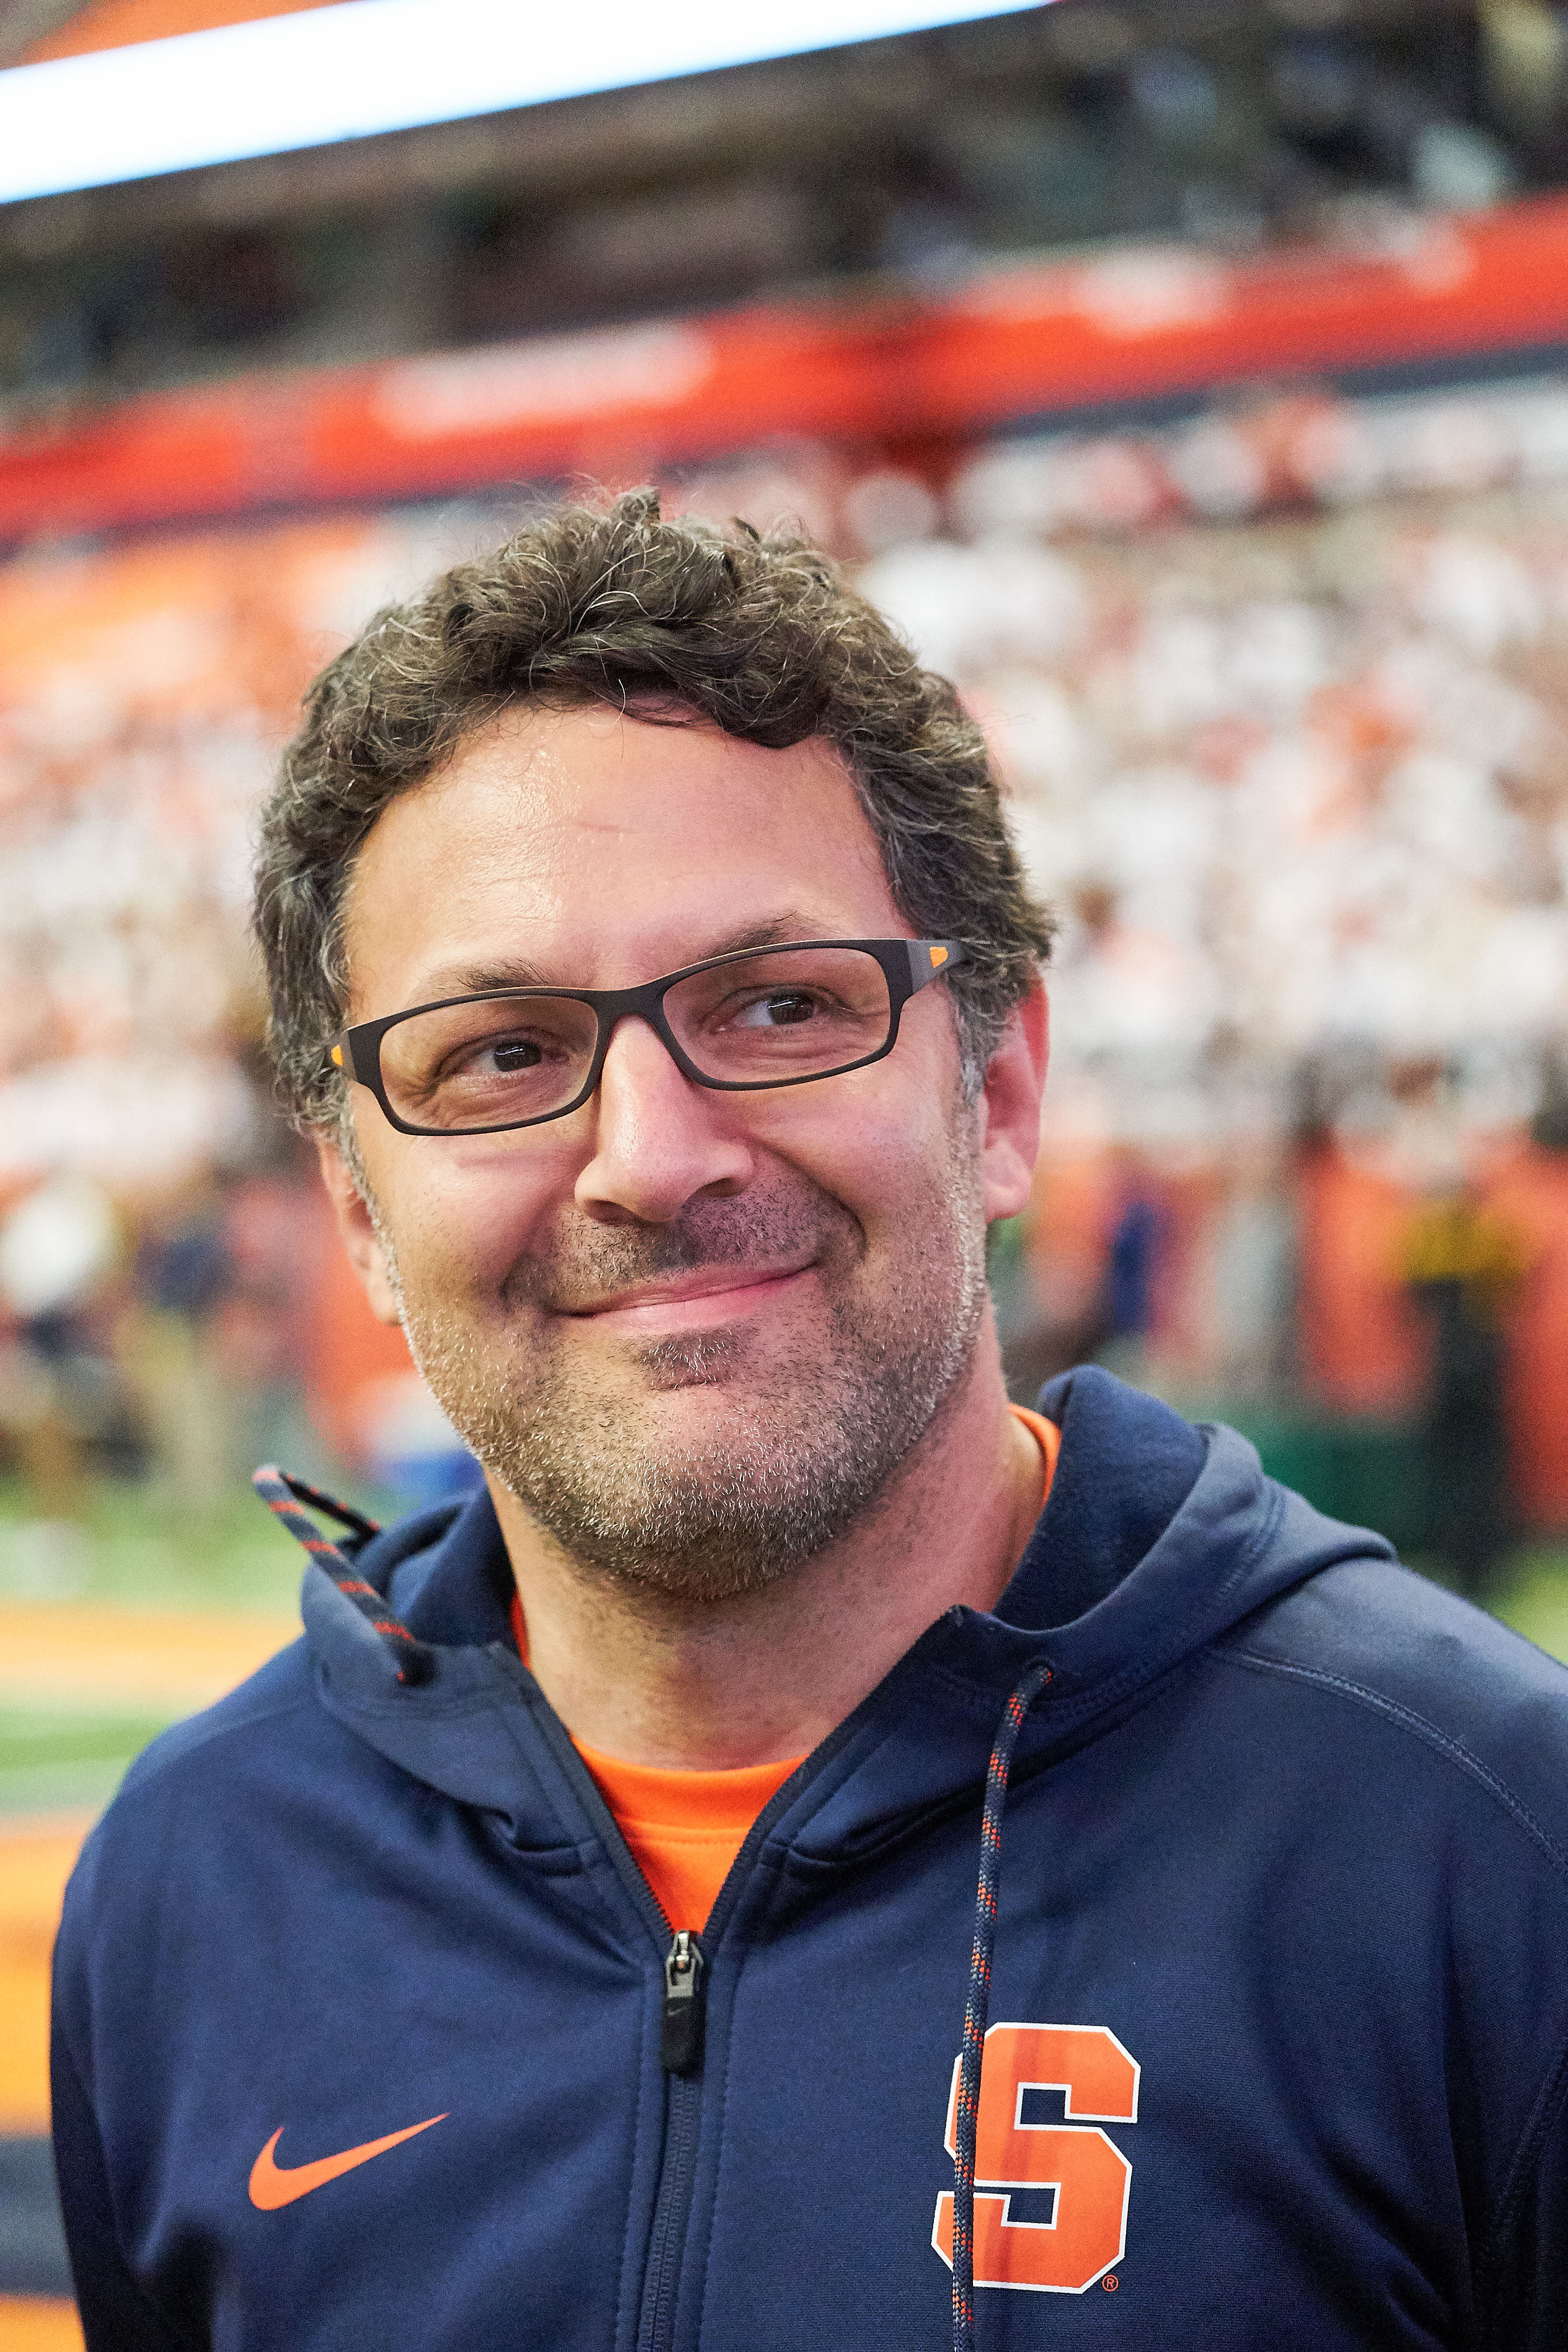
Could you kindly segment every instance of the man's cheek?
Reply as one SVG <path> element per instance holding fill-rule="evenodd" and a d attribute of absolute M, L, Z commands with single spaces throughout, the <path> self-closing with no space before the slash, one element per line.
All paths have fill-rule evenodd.
<path fill-rule="evenodd" d="M 411 1229 L 409 1244 L 425 1286 L 459 1295 L 479 1297 L 494 1293 L 503 1283 L 518 1255 L 500 1206 L 426 1200 L 410 1203 Z"/>

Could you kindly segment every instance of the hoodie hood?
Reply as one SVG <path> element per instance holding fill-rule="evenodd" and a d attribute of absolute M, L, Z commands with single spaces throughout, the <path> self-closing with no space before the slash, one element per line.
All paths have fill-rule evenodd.
<path fill-rule="evenodd" d="M 1009 1694 L 1033 1664 L 1049 1664 L 1050 1688 L 1021 1730 L 1013 1772 L 1020 1778 L 1124 1718 L 1153 1685 L 1287 1591 L 1348 1558 L 1394 1557 L 1380 1537 L 1329 1520 L 1263 1475 L 1255 1449 L 1227 1427 L 1193 1428 L 1164 1405 L 1090 1366 L 1064 1375 L 1043 1391 L 1038 1408 L 1062 1428 L 1062 1449 L 1048 1504 L 994 1612 L 954 1607 L 931 1625 L 871 1694 L 784 1785 L 767 1811 L 771 1832 L 804 1859 L 861 1857 L 931 1808 L 973 1796 L 984 1781 L 994 1735 Z M 516 1655 L 509 1623 L 510 1570 L 489 1496 L 482 1490 L 461 1503 L 421 1514 L 354 1548 L 354 1570 L 430 1654 L 428 1679 L 414 1686 L 399 1680 L 396 1650 L 316 1561 L 306 1571 L 301 1610 L 319 1689 L 329 1712 L 392 1762 L 451 1797 L 504 1816 L 509 1838 L 524 1847 L 560 1846 L 563 1811 L 580 1813 L 582 1836 L 595 1827 L 568 1790 L 575 1780 L 565 1731 Z M 536 1740 L 520 1739 L 520 1709 L 531 1713 L 564 1772 L 545 1791 Z"/>

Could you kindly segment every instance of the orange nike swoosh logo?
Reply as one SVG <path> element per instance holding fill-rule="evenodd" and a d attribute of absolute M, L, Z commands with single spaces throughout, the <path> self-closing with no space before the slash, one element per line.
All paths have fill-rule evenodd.
<path fill-rule="evenodd" d="M 282 2135 L 283 2126 L 274 2133 L 258 2156 L 249 2175 L 248 2192 L 252 2204 L 263 2211 L 277 2210 L 447 2118 L 445 2112 L 413 2126 L 329 2157 L 297 2167 L 279 2168 L 274 2159 L 274 2151 Z"/>

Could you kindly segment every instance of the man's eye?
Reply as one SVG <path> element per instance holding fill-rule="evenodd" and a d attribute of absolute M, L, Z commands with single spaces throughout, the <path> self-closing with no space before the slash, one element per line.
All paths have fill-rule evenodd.
<path fill-rule="evenodd" d="M 534 1037 L 502 1036 L 477 1039 L 447 1055 L 431 1077 L 430 1084 L 451 1086 L 484 1084 L 497 1078 L 525 1075 L 537 1070 L 550 1059 L 548 1041 Z"/>
<path fill-rule="evenodd" d="M 536 1042 L 526 1040 L 507 1040 L 489 1048 L 496 1069 L 503 1075 L 536 1067 L 543 1059 L 542 1050 Z"/>
<path fill-rule="evenodd" d="M 819 1008 L 816 998 L 806 991 L 775 991 L 742 1010 L 736 1017 L 737 1027 L 765 1028 L 797 1024 L 810 1020 Z"/>

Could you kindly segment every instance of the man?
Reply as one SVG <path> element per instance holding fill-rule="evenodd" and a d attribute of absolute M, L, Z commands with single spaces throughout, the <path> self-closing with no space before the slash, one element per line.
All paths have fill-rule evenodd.
<path fill-rule="evenodd" d="M 89 1844 L 68 1895 L 57 1966 L 57 2133 L 67 2221 L 90 2352 L 172 2347 L 938 2352 L 938 2347 L 1545 2347 L 1568 2312 L 1568 1675 L 1261 1476 L 1251 1449 L 1086 1370 L 1054 1383 L 1035 1417 L 1008 1410 L 984 1283 L 984 1228 L 1026 1202 L 1045 1068 L 1044 919 L 1022 885 L 980 740 L 950 692 L 804 547 L 664 521 L 643 493 L 600 511 L 565 507 L 375 623 L 320 679 L 266 820 L 258 903 L 284 1088 L 312 1128 L 353 1261 L 486 1470 L 487 1492 L 333 1549 L 272 1477 L 265 1490 L 310 1542 L 302 1641 L 223 1704 L 153 1744 Z"/>

